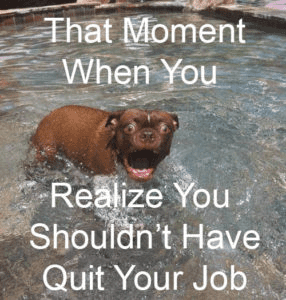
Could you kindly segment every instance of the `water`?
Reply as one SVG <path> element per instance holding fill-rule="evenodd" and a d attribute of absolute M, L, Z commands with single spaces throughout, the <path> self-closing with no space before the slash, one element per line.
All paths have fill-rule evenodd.
<path fill-rule="evenodd" d="M 65 43 L 63 25 L 58 32 L 59 41 L 51 44 L 51 30 L 48 23 L 13 32 L 1 31 L 0 54 L 0 83 L 2 90 L 0 101 L 1 171 L 0 266 L 1 292 L 4 299 L 227 299 L 286 299 L 285 283 L 286 175 L 285 158 L 286 133 L 285 76 L 285 36 L 256 30 L 247 26 L 245 33 L 246 44 L 226 42 L 222 44 L 182 43 L 149 44 L 123 43 L 123 15 L 112 15 L 111 43 L 91 44 Z M 107 110 L 114 110 L 135 107 L 146 109 L 160 109 L 178 113 L 180 126 L 175 135 L 170 156 L 161 163 L 153 180 L 145 184 L 135 183 L 128 179 L 120 167 L 116 176 L 97 176 L 93 178 L 82 173 L 68 162 L 62 170 L 52 170 L 31 165 L 33 152 L 29 151 L 29 140 L 40 120 L 52 110 L 67 104 L 80 104 Z M 144 228 L 153 232 L 153 249 L 148 251 L 146 242 L 142 249 L 126 250 L 110 248 L 99 250 L 88 247 L 84 250 L 66 249 L 61 245 L 58 249 L 35 250 L 29 242 L 36 239 L 30 233 L 32 224 L 44 223 L 51 229 L 54 223 L 71 233 L 75 230 L 95 231 L 99 240 L 103 232 L 114 222 L 118 231 L 133 223 L 137 229 Z M 165 201 L 160 209 L 70 209 L 62 202 L 56 209 L 51 207 L 51 182 L 69 182 L 75 191 L 80 188 L 94 189 L 105 187 L 112 190 L 115 181 L 121 188 L 124 181 L 129 188 L 160 189 Z M 149 85 L 141 84 L 96 84 L 94 72 L 87 86 L 77 76 L 78 84 L 68 85 L 61 58 L 71 61 L 79 57 L 87 64 L 92 57 L 114 68 L 122 63 L 131 67 L 143 64 L 149 66 L 152 77 Z M 72 291 L 69 287 L 67 292 L 51 291 L 43 286 L 42 275 L 45 268 L 51 264 L 63 265 L 68 272 L 90 272 L 90 265 L 103 267 L 105 291 L 99 291 L 94 279 L 94 290 Z M 240 240 L 234 250 L 227 241 L 223 249 L 211 250 L 206 247 L 199 249 L 198 240 L 194 240 L 185 250 L 182 241 L 182 224 L 189 224 L 188 232 L 198 233 L 200 224 L 204 224 L 206 243 L 208 239 L 207 232 L 213 230 L 230 231 L 233 241 L 238 231 L 256 230 L 260 235 L 262 244 L 255 250 L 248 250 Z M 159 272 L 162 286 L 165 272 L 183 271 L 185 275 L 180 278 L 178 290 L 157 291 L 151 287 L 145 291 L 139 291 L 130 279 L 127 291 L 122 290 L 120 279 L 114 268 L 117 264 L 125 273 L 132 265 L 136 265 L 136 271 Z M 168 83 L 168 73 L 160 61 L 161 57 L 172 63 L 183 57 L 182 65 L 217 66 L 217 83 L 206 87 L 200 82 L 193 85 L 184 85 L 177 71 L 173 85 Z M 247 275 L 247 287 L 241 291 L 232 291 L 229 286 L 223 291 L 215 291 L 210 287 L 200 292 L 193 289 L 192 282 L 202 283 L 202 265 L 208 265 L 209 273 L 223 270 L 229 277 L 231 264 Z M 229 207 L 220 209 L 211 204 L 205 208 L 197 208 L 189 196 L 186 208 L 182 208 L 180 195 L 172 185 L 175 181 L 185 190 L 192 181 L 195 189 L 218 190 L 219 200 L 223 199 L 224 191 L 229 188 Z M 207 22 L 217 26 L 224 22 L 189 14 L 142 14 L 132 16 L 134 22 L 149 16 L 152 25 L 162 23 L 166 25 L 194 23 L 198 27 Z M 168 225 L 172 233 L 170 240 L 171 250 L 164 249 L 164 240 L 156 225 Z M 84 26 L 94 21 L 102 25 L 110 15 L 99 15 L 95 19 L 76 21 Z M 146 285 L 146 279 L 141 277 L 140 286 Z M 55 274 L 55 279 L 60 280 L 59 274 Z"/>
<path fill-rule="evenodd" d="M 241 5 L 245 5 L 260 6 L 264 6 L 270 3 L 274 2 L 276 1 L 268 0 L 237 0 L 236 3 Z"/>

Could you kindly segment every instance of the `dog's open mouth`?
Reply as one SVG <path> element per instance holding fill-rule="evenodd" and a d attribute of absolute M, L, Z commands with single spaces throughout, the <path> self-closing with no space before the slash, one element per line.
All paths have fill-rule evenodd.
<path fill-rule="evenodd" d="M 147 150 L 142 150 L 140 151 L 136 151 L 128 154 L 128 156 L 123 159 L 125 168 L 127 171 L 129 176 L 133 179 L 139 181 L 145 181 L 150 180 L 153 176 L 153 174 L 159 161 L 159 154 L 154 152 L 155 151 Z"/>

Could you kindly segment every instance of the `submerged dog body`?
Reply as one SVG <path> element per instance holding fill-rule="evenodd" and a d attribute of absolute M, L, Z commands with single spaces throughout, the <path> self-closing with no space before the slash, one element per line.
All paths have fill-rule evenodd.
<path fill-rule="evenodd" d="M 160 111 L 148 111 L 136 109 L 132 109 L 114 112 L 109 112 L 89 107 L 77 106 L 72 105 L 60 108 L 53 111 L 41 121 L 34 136 L 32 138 L 32 143 L 36 149 L 36 159 L 41 162 L 46 160 L 50 163 L 55 162 L 55 155 L 60 151 L 64 153 L 66 157 L 74 162 L 82 165 L 89 170 L 96 174 L 110 174 L 114 172 L 116 161 L 122 163 L 128 174 L 133 179 L 139 181 L 146 181 L 152 178 L 157 165 L 169 154 L 170 150 L 173 133 L 178 127 L 178 119 L 176 115 Z"/>

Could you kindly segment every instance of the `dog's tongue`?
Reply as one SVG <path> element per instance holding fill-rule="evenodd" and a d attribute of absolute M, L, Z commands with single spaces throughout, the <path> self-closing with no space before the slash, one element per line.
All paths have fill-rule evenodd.
<path fill-rule="evenodd" d="M 152 169 L 137 169 L 131 168 L 131 172 L 132 172 L 134 176 L 138 177 L 143 178 L 149 177 L 152 171 Z"/>

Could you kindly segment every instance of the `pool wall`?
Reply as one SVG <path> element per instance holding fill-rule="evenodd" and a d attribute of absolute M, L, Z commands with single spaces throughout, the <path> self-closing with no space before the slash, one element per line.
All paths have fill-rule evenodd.
<path fill-rule="evenodd" d="M 193 12 L 197 11 L 187 2 L 155 2 L 133 3 L 123 2 L 127 0 L 120 0 L 116 3 L 107 3 L 109 0 L 99 0 L 94 2 L 84 3 L 76 3 L 42 7 L 23 9 L 0 10 L 0 28 L 7 27 L 11 27 L 16 29 L 30 23 L 31 24 L 42 22 L 47 17 L 65 17 L 88 16 L 104 13 L 117 13 L 127 11 L 145 11 L 160 12 L 164 11 L 175 12 Z M 246 22 L 248 21 L 260 25 L 268 27 L 279 28 L 286 32 L 286 10 L 280 10 L 264 7 L 256 7 L 245 5 L 234 5 L 223 5 L 206 9 L 198 12 L 207 16 L 229 20 L 235 22 L 241 18 Z"/>

